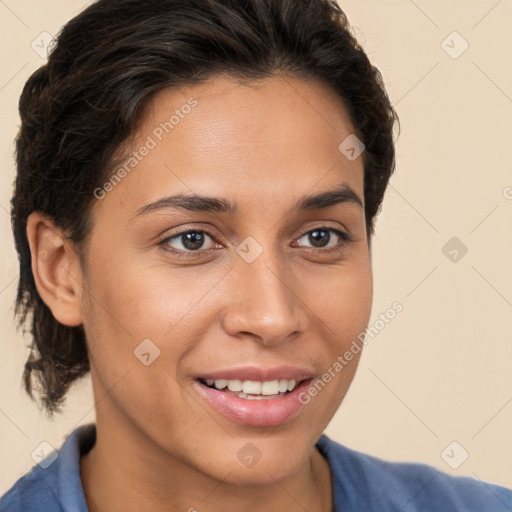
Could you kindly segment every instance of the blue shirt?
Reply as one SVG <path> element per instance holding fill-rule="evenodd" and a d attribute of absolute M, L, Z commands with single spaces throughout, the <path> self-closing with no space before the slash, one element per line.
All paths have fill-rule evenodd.
<path fill-rule="evenodd" d="M 332 474 L 335 512 L 510 512 L 512 508 L 512 490 L 497 485 L 485 483 L 469 477 L 451 476 L 427 465 L 416 463 L 401 463 L 385 461 L 353 450 L 333 441 L 324 434 L 315 445 L 328 461 Z M 79 458 L 94 445 L 96 437 L 95 423 L 78 427 L 68 436 L 53 463 L 44 469 L 44 461 L 18 480 L 0 500 L 0 512 L 88 512 L 80 476 Z"/>

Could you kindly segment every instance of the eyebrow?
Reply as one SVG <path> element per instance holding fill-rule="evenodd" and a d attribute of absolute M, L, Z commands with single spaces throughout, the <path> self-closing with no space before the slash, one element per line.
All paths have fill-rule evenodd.
<path fill-rule="evenodd" d="M 237 213 L 237 203 L 221 198 L 202 196 L 196 195 L 178 194 L 171 196 L 165 197 L 142 207 L 135 213 L 134 218 L 156 211 L 164 209 L 183 209 L 189 211 L 211 213 L 221 213 L 233 215 Z M 347 183 L 342 183 L 340 187 L 335 189 L 326 191 L 315 195 L 309 195 L 302 196 L 292 209 L 294 213 L 311 210 L 324 209 L 340 204 L 346 203 L 353 204 L 363 207 L 363 202 L 356 192 Z"/>

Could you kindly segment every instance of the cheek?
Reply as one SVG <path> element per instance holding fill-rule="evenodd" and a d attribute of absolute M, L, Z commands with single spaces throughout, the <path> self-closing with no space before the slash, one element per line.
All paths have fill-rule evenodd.
<path fill-rule="evenodd" d="M 323 354 L 321 371 L 329 390 L 324 392 L 323 384 L 316 387 L 322 389 L 320 402 L 328 403 L 329 414 L 334 414 L 350 385 L 356 371 L 363 350 L 362 335 L 367 327 L 371 313 L 373 294 L 373 281 L 371 267 L 368 261 L 363 258 L 360 262 L 335 271 L 325 282 L 322 292 L 309 293 L 308 303 L 313 311 L 318 312 L 318 331 L 323 342 L 319 344 L 319 350 Z"/>
<path fill-rule="evenodd" d="M 171 329 L 193 304 L 195 297 L 199 295 L 200 290 L 190 285 L 185 289 L 181 279 L 172 279 L 165 267 L 145 268 L 135 264 L 135 259 L 127 258 L 108 261 L 103 258 L 97 258 L 89 279 L 93 301 L 92 307 L 96 310 L 105 336 L 109 333 L 115 335 L 119 343 L 140 340 L 153 337 L 160 337 Z"/>
<path fill-rule="evenodd" d="M 188 269 L 172 270 L 170 266 L 161 263 L 151 266 L 137 265 L 137 259 L 129 256 L 121 257 L 122 251 L 113 259 L 97 248 L 90 262 L 87 283 L 89 291 L 83 316 L 91 357 L 106 388 L 110 387 L 130 369 L 130 379 L 137 379 L 140 387 L 146 388 L 155 386 L 157 378 L 178 378 L 179 363 L 200 339 L 203 325 L 207 325 L 215 319 L 215 290 L 209 292 L 227 270 L 221 269 L 217 272 Z M 151 363 L 144 367 L 144 360 Z"/>
<path fill-rule="evenodd" d="M 177 362 L 181 354 L 191 349 L 201 327 L 214 320 L 216 308 L 216 297 L 223 289 L 223 283 L 218 284 L 227 269 L 196 266 L 171 271 L 168 265 L 162 263 L 147 267 L 136 265 L 137 258 L 121 257 L 123 250 L 113 257 L 96 248 L 91 264 L 89 279 L 91 308 L 94 312 L 94 318 L 84 319 L 84 324 L 89 326 L 91 340 L 101 339 L 109 342 L 102 343 L 101 351 L 125 363 L 133 362 L 133 351 L 144 339 L 151 339 L 169 357 Z M 363 255 L 332 268 L 308 266 L 307 270 L 295 268 L 294 277 L 289 284 L 298 298 L 297 307 L 302 308 L 311 321 L 310 326 L 324 343 L 320 350 L 330 358 L 341 353 L 366 327 L 370 317 L 373 289 L 371 266 L 368 258 Z M 172 339 L 172 355 L 166 349 Z M 239 286 L 235 281 L 228 286 Z"/>
<path fill-rule="evenodd" d="M 360 263 L 337 269 L 329 276 L 323 280 L 324 284 L 322 290 L 309 287 L 308 296 L 308 304 L 311 304 L 311 309 L 317 313 L 319 318 L 325 327 L 324 333 L 332 349 L 343 350 L 345 346 L 350 344 L 367 326 L 371 312 L 373 296 L 373 281 L 371 267 L 368 261 L 363 259 Z"/>

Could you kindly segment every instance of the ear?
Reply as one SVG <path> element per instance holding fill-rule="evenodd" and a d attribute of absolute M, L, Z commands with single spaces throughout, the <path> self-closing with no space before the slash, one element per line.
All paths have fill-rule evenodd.
<path fill-rule="evenodd" d="M 31 252 L 31 265 L 36 287 L 43 302 L 48 306 L 56 320 L 65 326 L 77 326 L 82 324 L 81 306 L 82 288 L 82 272 L 78 255 L 73 251 L 70 243 L 60 228 L 56 227 L 52 220 L 40 212 L 34 212 L 28 216 L 27 225 L 27 235 Z"/>

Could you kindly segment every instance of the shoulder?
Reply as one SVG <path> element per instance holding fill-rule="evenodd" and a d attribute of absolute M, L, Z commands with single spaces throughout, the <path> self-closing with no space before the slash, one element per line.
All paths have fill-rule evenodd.
<path fill-rule="evenodd" d="M 0 499 L 0 512 L 33 512 L 45 510 L 52 511 L 62 510 L 58 504 L 57 493 L 57 477 L 54 463 L 45 469 L 38 465 L 34 466 L 29 472 L 17 480 L 13 486 Z"/>
<path fill-rule="evenodd" d="M 80 477 L 80 456 L 89 449 L 95 441 L 95 424 L 87 424 L 76 428 L 65 440 L 60 450 L 50 453 L 26 474 L 17 480 L 11 488 L 0 499 L 0 512 L 59 512 L 70 510 L 77 512 L 86 512 L 87 510 Z"/>
<path fill-rule="evenodd" d="M 422 512 L 426 510 L 436 510 L 436 512 L 483 512 L 510 512 L 512 508 L 512 491 L 507 488 L 468 477 L 449 475 L 429 465 L 417 463 L 389 462 L 348 448 L 322 435 L 316 446 L 327 459 L 331 468 L 336 504 L 343 504 L 346 509 L 386 512 L 399 510 L 403 512 Z"/>

